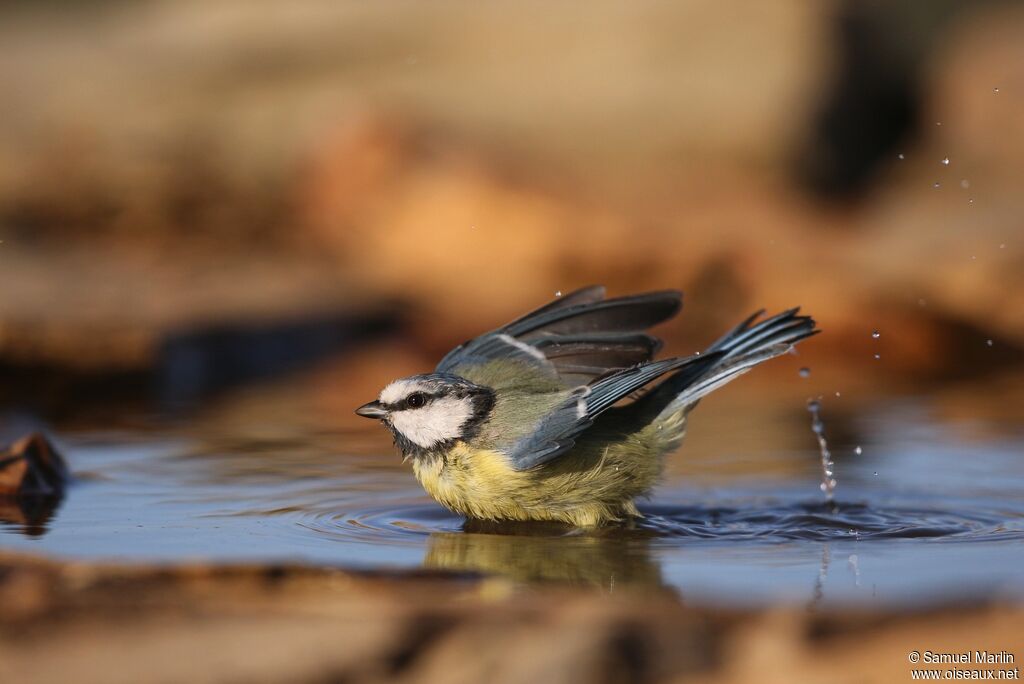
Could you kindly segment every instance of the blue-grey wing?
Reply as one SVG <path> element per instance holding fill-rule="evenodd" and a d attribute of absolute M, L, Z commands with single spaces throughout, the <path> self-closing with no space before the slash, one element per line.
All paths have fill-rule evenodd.
<path fill-rule="evenodd" d="M 676 315 L 681 305 L 681 293 L 674 291 L 655 292 L 627 297 L 604 299 L 604 287 L 590 286 L 561 297 L 503 327 L 466 342 L 447 354 L 437 366 L 437 372 L 452 372 L 460 366 L 475 365 L 498 359 L 515 360 L 541 370 L 569 386 L 588 382 L 611 371 L 650 361 L 661 345 L 661 340 L 641 331 Z"/>
<path fill-rule="evenodd" d="M 763 361 L 787 352 L 794 344 L 817 333 L 815 321 L 811 317 L 798 315 L 798 309 L 790 309 L 758 323 L 754 323 L 760 312 L 742 322 L 700 355 L 653 362 L 621 370 L 595 380 L 588 385 L 576 388 L 568 398 L 543 417 L 529 434 L 516 442 L 508 452 L 514 468 L 524 470 L 548 462 L 572 448 L 580 434 L 593 425 L 597 417 L 622 399 L 663 375 L 673 372 L 672 376 L 624 410 L 646 414 L 648 420 L 664 411 L 691 405 L 706 394 Z"/>
<path fill-rule="evenodd" d="M 589 385 L 577 387 L 566 399 L 537 423 L 533 431 L 513 444 L 507 453 L 515 470 L 525 470 L 547 463 L 572 448 L 578 436 L 594 424 L 596 418 L 619 401 L 661 376 L 685 368 L 695 379 L 712 368 L 724 355 L 720 352 L 706 355 L 662 360 L 628 368 L 599 379 Z"/>

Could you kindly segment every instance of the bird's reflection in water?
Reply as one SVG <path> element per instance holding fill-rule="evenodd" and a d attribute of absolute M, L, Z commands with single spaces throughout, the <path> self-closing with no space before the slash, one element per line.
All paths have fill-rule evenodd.
<path fill-rule="evenodd" d="M 425 568 L 475 572 L 503 576 L 521 582 L 561 582 L 598 588 L 611 592 L 620 587 L 648 589 L 665 589 L 660 566 L 651 551 L 652 532 L 622 527 L 583 532 L 556 523 L 497 523 L 466 521 L 461 532 L 434 533 L 430 536 L 424 564 Z"/>
<path fill-rule="evenodd" d="M 58 495 L 32 495 L 10 496 L 0 495 L 0 526 L 8 526 L 29 537 L 41 537 L 49 530 L 49 524 L 61 504 L 63 497 Z"/>

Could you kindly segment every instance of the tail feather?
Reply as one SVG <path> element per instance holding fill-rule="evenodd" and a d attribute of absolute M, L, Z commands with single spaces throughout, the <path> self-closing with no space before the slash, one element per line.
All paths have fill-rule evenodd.
<path fill-rule="evenodd" d="M 784 354 L 790 349 L 790 345 L 779 344 L 761 349 L 723 363 L 715 367 L 706 375 L 702 377 L 679 393 L 662 413 L 670 413 L 695 404 L 703 397 L 730 382 L 750 370 L 755 366 L 771 358 Z"/>
<path fill-rule="evenodd" d="M 763 310 L 754 314 L 709 347 L 708 351 L 725 351 L 728 358 L 759 349 L 777 342 L 792 345 L 804 338 L 816 333 L 814 320 L 808 316 L 799 316 L 799 306 L 783 312 L 756 324 L 752 324 L 763 312 Z"/>
<path fill-rule="evenodd" d="M 661 384 L 645 398 L 660 408 L 659 418 L 692 408 L 702 397 L 730 382 L 760 363 L 789 352 L 796 343 L 819 332 L 812 317 L 798 315 L 800 308 L 793 308 L 758 323 L 754 322 L 764 311 L 759 311 L 742 322 L 710 346 L 703 354 L 721 353 L 721 360 L 710 368 L 705 368 L 698 374 L 685 368 Z"/>

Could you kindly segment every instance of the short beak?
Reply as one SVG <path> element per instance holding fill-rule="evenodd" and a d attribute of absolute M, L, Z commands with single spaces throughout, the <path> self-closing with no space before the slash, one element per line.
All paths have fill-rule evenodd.
<path fill-rule="evenodd" d="M 380 419 L 385 417 L 387 413 L 380 402 L 375 400 L 365 404 L 356 409 L 355 413 L 360 416 L 373 419 Z"/>

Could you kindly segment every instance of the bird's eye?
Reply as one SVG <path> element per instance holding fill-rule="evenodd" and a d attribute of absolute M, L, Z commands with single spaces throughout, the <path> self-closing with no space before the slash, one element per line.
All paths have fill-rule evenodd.
<path fill-rule="evenodd" d="M 424 394 L 419 392 L 415 392 L 417 393 L 410 394 L 407 400 L 407 405 L 411 408 L 418 408 L 423 406 L 426 402 L 426 398 Z"/>

